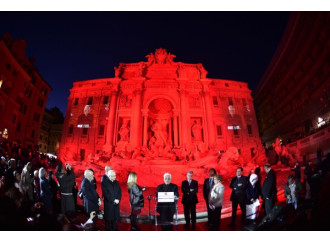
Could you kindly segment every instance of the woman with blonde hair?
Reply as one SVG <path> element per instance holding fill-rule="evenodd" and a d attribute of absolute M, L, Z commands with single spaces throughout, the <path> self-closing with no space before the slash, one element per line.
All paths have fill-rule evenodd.
<path fill-rule="evenodd" d="M 215 231 L 219 230 L 220 226 L 221 211 L 222 209 L 224 190 L 224 186 L 221 182 L 223 178 L 219 175 L 215 175 L 214 178 L 214 184 L 209 194 L 209 204 L 211 215 L 210 213 L 211 223 L 212 225 L 211 230 Z"/>
<path fill-rule="evenodd" d="M 33 181 L 34 181 L 33 177 L 31 174 L 32 167 L 32 163 L 30 162 L 28 162 L 24 167 L 22 171 L 21 178 L 21 183 L 26 196 L 31 200 L 29 201 L 34 201 Z"/>
<path fill-rule="evenodd" d="M 141 188 L 141 187 L 137 185 L 137 174 L 134 172 L 130 172 L 128 176 L 127 185 L 128 190 L 129 194 L 129 199 L 131 207 L 131 230 L 142 230 L 138 227 L 137 222 L 137 215 L 141 213 L 141 209 L 145 206 L 144 205 L 143 191 L 145 191 L 145 187 Z"/>

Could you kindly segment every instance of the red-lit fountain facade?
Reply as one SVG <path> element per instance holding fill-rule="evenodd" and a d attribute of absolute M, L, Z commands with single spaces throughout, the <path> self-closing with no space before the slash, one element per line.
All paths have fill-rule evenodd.
<path fill-rule="evenodd" d="M 121 63 L 115 70 L 115 77 L 75 82 L 70 92 L 59 154 L 60 160 L 72 162 L 84 169 L 90 166 L 99 170 L 101 175 L 105 165 L 110 165 L 117 173 L 117 180 L 126 182 L 128 172 L 133 171 L 137 172 L 140 185 L 155 186 L 163 182 L 163 175 L 166 171 L 171 173 L 173 182 L 179 184 L 185 179 L 187 170 L 194 170 L 194 178 L 201 183 L 208 175 L 208 169 L 213 167 L 226 178 L 236 175 L 234 171 L 238 165 L 250 169 L 265 162 L 264 150 L 259 137 L 258 129 L 251 92 L 248 88 L 247 83 L 221 79 L 207 78 L 207 73 L 202 64 L 190 64 L 172 61 L 175 55 L 169 53 L 164 49 L 158 49 L 153 53 L 147 55 L 147 60 L 136 63 Z"/>

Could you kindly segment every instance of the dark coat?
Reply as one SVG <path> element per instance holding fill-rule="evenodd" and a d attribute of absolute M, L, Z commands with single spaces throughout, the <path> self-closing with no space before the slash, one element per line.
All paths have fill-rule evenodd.
<path fill-rule="evenodd" d="M 132 188 L 128 190 L 129 194 L 130 203 L 132 210 L 136 210 L 140 209 L 144 207 L 144 200 L 143 193 L 140 187 L 136 184 L 135 184 L 131 187 Z"/>
<path fill-rule="evenodd" d="M 121 200 L 121 196 L 122 196 L 120 187 L 118 181 L 111 181 L 108 176 L 104 176 L 101 183 L 102 193 L 102 194 L 104 201 L 104 219 L 108 221 L 118 221 L 120 217 L 120 203 L 115 205 L 114 200 L 116 199 Z"/>
<path fill-rule="evenodd" d="M 44 205 L 44 210 L 52 210 L 53 206 L 52 205 L 52 199 L 53 195 L 50 189 L 50 186 L 48 180 L 45 178 L 41 179 L 40 180 L 40 198 L 42 203 L 43 201 Z"/>
<path fill-rule="evenodd" d="M 173 202 L 157 203 L 157 212 L 161 214 L 162 213 L 174 214 L 176 210 L 176 202 L 177 201 Z M 178 187 L 177 185 L 171 183 L 167 185 L 166 184 L 162 184 L 157 187 L 157 199 L 158 197 L 158 192 L 174 192 L 174 195 L 178 197 L 176 198 L 179 198 Z"/>
<path fill-rule="evenodd" d="M 92 211 L 96 211 L 97 212 L 99 207 L 98 202 L 99 196 L 96 191 L 94 184 L 89 181 L 88 179 L 84 178 L 83 179 L 81 185 L 81 189 L 83 196 L 84 208 L 87 215 L 89 215 Z M 72 189 L 71 187 L 71 191 L 72 193 Z"/>
<path fill-rule="evenodd" d="M 238 177 L 233 177 L 230 184 L 230 189 L 231 187 L 232 191 L 230 199 L 232 201 L 246 202 L 246 189 L 248 184 L 248 180 L 246 176 L 241 176 L 238 180 Z M 240 186 L 238 186 L 238 184 L 243 184 Z"/>
<path fill-rule="evenodd" d="M 181 190 L 183 194 L 182 200 L 182 204 L 194 204 L 198 203 L 197 192 L 198 194 L 198 183 L 196 180 L 192 180 L 189 187 L 189 183 L 187 180 L 183 180 L 182 183 Z M 193 189 L 193 191 L 190 190 Z"/>
<path fill-rule="evenodd" d="M 73 170 L 71 169 L 72 170 L 67 170 L 67 173 L 62 173 L 56 172 L 55 175 L 58 181 L 60 186 L 59 189 L 61 193 L 72 193 L 72 189 L 74 185 L 75 179 L 75 174 Z"/>
<path fill-rule="evenodd" d="M 254 200 L 259 198 L 260 194 L 260 190 L 258 186 L 257 185 L 256 183 L 254 187 L 253 187 L 251 183 L 248 183 L 248 185 L 246 189 L 246 194 L 247 202 L 245 203 L 250 204 L 252 204 L 251 199 L 255 199 Z"/>
<path fill-rule="evenodd" d="M 206 178 L 208 179 L 205 179 L 203 186 L 203 195 L 204 199 L 206 202 L 207 204 L 208 202 L 208 196 L 211 189 L 214 184 L 214 179 L 211 184 L 211 186 L 209 180 L 211 178 Z"/>
<path fill-rule="evenodd" d="M 265 179 L 263 184 L 261 193 L 262 195 L 263 200 L 266 200 L 264 199 L 268 198 L 272 200 L 275 200 L 276 198 L 277 193 L 276 184 L 276 175 L 274 170 L 272 168 L 268 173 Z"/>
<path fill-rule="evenodd" d="M 69 211 L 75 211 L 75 204 L 74 200 L 73 195 L 62 195 L 62 193 L 68 194 L 72 194 L 72 189 L 74 185 L 75 181 L 75 174 L 72 168 L 71 170 L 68 169 L 66 173 L 62 173 L 56 172 L 55 175 L 60 186 L 59 185 L 59 190 L 61 194 L 61 201 L 62 213 L 65 213 Z"/>

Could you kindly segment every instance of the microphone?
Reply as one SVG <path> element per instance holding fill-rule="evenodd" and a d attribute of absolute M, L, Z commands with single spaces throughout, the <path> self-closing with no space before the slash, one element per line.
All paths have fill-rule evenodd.
<path fill-rule="evenodd" d="M 156 192 L 153 193 L 148 196 L 147 197 L 148 200 L 151 200 L 151 196 L 155 195 L 156 194 L 158 193 Z"/>

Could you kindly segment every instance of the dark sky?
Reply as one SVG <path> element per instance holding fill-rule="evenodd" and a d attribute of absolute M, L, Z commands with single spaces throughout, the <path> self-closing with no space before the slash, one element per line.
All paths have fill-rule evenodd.
<path fill-rule="evenodd" d="M 0 36 L 7 30 L 14 39 L 25 39 L 27 43 L 26 53 L 28 57 L 32 56 L 36 59 L 35 63 L 40 73 L 53 89 L 49 96 L 47 108 L 58 106 L 64 115 L 66 110 L 67 100 L 72 83 L 77 80 L 87 80 L 114 76 L 114 66 L 118 66 L 120 62 L 129 63 L 133 62 L 146 61 L 146 55 L 161 47 L 176 55 L 174 61 L 190 63 L 202 63 L 208 72 L 208 77 L 212 78 L 227 79 L 248 82 L 250 89 L 254 90 L 266 69 L 280 41 L 289 18 L 290 12 L 0 12 Z"/>

